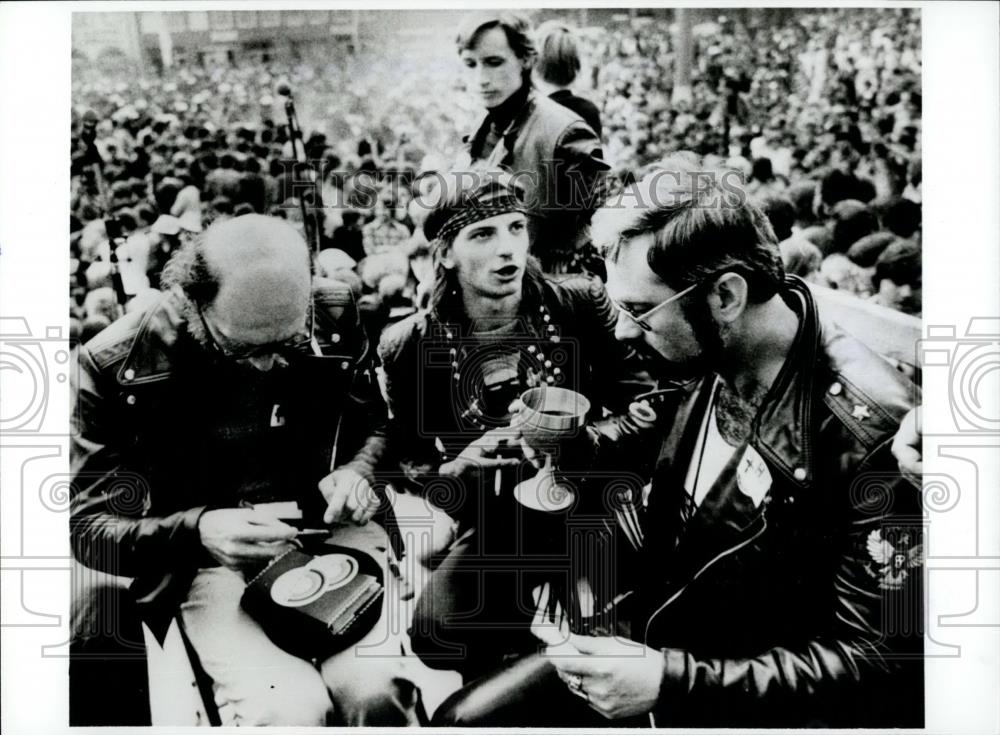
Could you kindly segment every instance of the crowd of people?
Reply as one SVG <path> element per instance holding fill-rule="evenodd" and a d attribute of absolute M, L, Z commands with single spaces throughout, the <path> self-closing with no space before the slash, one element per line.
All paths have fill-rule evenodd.
<path fill-rule="evenodd" d="M 457 28 L 458 78 L 443 64 L 415 65 L 382 49 L 336 59 L 175 69 L 154 80 L 126 82 L 82 68 L 74 79 L 71 307 L 80 368 L 73 385 L 71 543 L 80 565 L 131 579 L 143 620 L 159 642 L 175 619 L 210 682 L 219 724 L 555 726 L 635 725 L 710 726 L 918 726 L 922 718 L 922 638 L 907 621 L 921 617 L 919 493 L 889 449 L 920 396 L 908 375 L 826 320 L 812 281 L 911 314 L 920 314 L 919 23 L 908 11 L 811 10 L 724 18 L 694 27 L 691 88 L 673 87 L 678 38 L 637 18 L 618 28 L 584 33 L 555 20 L 536 27 L 519 11 L 473 11 Z M 265 608 L 248 605 L 272 566 L 290 554 L 336 556 L 299 538 L 320 532 L 334 545 L 355 539 L 387 585 L 382 617 L 404 585 L 392 494 L 416 497 L 450 520 L 429 548 L 412 550 L 429 571 L 399 646 L 415 655 L 366 656 L 290 644 L 298 632 L 262 611 L 300 607 L 319 594 L 290 570 L 263 593 Z M 462 685 L 430 714 L 419 698 L 427 674 L 414 660 L 461 674 Z M 857 493 L 874 471 L 880 485 Z"/>
<path fill-rule="evenodd" d="M 604 122 L 609 157 L 626 177 L 676 150 L 691 150 L 706 156 L 708 165 L 739 170 L 748 183 L 747 190 L 763 202 L 781 239 L 786 266 L 795 274 L 917 316 L 920 312 L 921 91 L 920 28 L 917 15 L 902 9 L 826 9 L 789 12 L 782 21 L 757 13 L 739 19 L 724 16 L 694 29 L 695 59 L 687 95 L 674 90 L 675 40 L 668 29 L 647 23 L 598 35 L 592 44 L 595 86 Z"/>
<path fill-rule="evenodd" d="M 409 202 L 427 192 L 427 176 L 451 168 L 476 117 L 452 62 L 414 64 L 383 49 L 287 63 L 248 63 L 206 68 L 191 64 L 137 80 L 78 63 L 73 78 L 73 135 L 75 154 L 71 224 L 73 329 L 85 339 L 105 326 L 114 303 L 103 218 L 115 214 L 127 241 L 118 254 L 128 300 L 153 298 L 160 270 L 176 243 L 218 219 L 250 212 L 271 213 L 302 223 L 303 211 L 321 222 L 324 270 L 350 280 L 376 311 L 388 309 L 398 316 L 425 302 L 432 266 L 419 228 L 424 211 Z M 693 28 L 694 59 L 688 93 L 674 89 L 675 38 L 668 27 L 640 21 L 578 35 L 585 70 L 573 86 L 598 106 L 612 186 L 625 186 L 668 153 L 686 149 L 705 156 L 706 167 L 737 170 L 773 220 L 790 272 L 911 314 L 920 315 L 920 41 L 917 15 L 904 9 L 822 9 L 735 18 L 723 16 Z M 306 133 L 298 148 L 320 171 L 324 207 L 300 209 L 300 198 L 311 196 L 285 128 L 284 98 L 275 92 L 280 82 L 292 88 Z M 103 162 L 99 192 L 86 139 L 89 134 Z"/>

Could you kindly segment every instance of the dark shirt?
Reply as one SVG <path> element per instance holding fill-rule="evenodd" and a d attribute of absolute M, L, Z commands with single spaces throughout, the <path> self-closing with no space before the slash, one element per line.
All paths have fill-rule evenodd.
<path fill-rule="evenodd" d="M 549 95 L 550 99 L 575 112 L 592 128 L 599 138 L 602 136 L 602 127 L 599 110 L 595 104 L 585 98 L 575 95 L 568 88 L 556 91 Z"/>
<path fill-rule="evenodd" d="M 525 84 L 500 104 L 487 110 L 487 115 L 496 130 L 500 133 L 512 122 L 514 118 L 520 111 L 526 102 L 529 94 L 532 88 L 530 84 Z"/>
<path fill-rule="evenodd" d="M 202 461 L 196 465 L 209 481 L 205 490 L 213 494 L 205 497 L 226 506 L 236 505 L 239 500 L 254 502 L 296 499 L 314 486 L 316 479 L 302 470 L 311 463 L 307 459 L 316 450 L 296 440 L 309 431 L 309 427 L 296 427 L 293 418 L 301 412 L 293 407 L 310 400 L 309 394 L 303 395 L 297 388 L 303 376 L 290 368 L 277 367 L 264 373 L 229 361 L 208 359 L 195 353 L 189 358 L 193 365 L 178 368 L 177 377 L 184 385 L 183 393 L 202 397 L 189 425 L 189 435 L 197 447 L 189 456 L 201 456 Z"/>
<path fill-rule="evenodd" d="M 473 137 L 470 150 L 473 160 L 488 159 L 492 151 L 499 142 L 501 137 L 527 102 L 528 95 L 532 89 L 531 85 L 524 85 L 500 104 L 487 110 L 486 121 L 490 124 L 481 126 L 480 130 Z"/>

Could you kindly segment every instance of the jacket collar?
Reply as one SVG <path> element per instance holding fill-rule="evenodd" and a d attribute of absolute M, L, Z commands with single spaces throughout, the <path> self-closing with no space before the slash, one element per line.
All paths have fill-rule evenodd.
<path fill-rule="evenodd" d="M 474 160 L 489 157 L 490 152 L 483 150 L 492 127 L 496 127 L 501 136 L 508 152 L 513 150 L 513 144 L 529 116 L 534 109 L 537 97 L 533 87 L 527 84 L 502 104 L 487 113 L 471 139 L 470 152 Z"/>
<path fill-rule="evenodd" d="M 815 302 L 806 284 L 797 277 L 788 276 L 781 295 L 799 318 L 799 325 L 795 340 L 783 367 L 763 402 L 754 423 L 752 441 L 758 451 L 782 473 L 787 481 L 800 488 L 809 487 L 814 481 L 817 472 L 816 457 L 811 441 L 814 418 L 812 414 L 814 391 L 817 375 L 824 367 L 817 362 L 822 358 L 822 329 Z"/>
<path fill-rule="evenodd" d="M 116 375 L 118 382 L 123 385 L 135 385 L 163 380 L 171 374 L 171 354 L 177 342 L 186 331 L 186 323 L 182 315 L 185 298 L 179 291 L 170 290 L 141 318 L 136 334 L 131 342 L 130 348 Z"/>
<path fill-rule="evenodd" d="M 179 341 L 190 340 L 183 315 L 186 298 L 176 286 L 168 292 L 140 318 L 139 325 L 116 377 L 120 385 L 134 385 L 160 381 L 170 376 Z M 322 348 L 330 348 L 329 335 L 337 331 L 338 322 L 348 309 L 353 309 L 353 298 L 349 289 L 339 283 L 314 276 L 312 287 L 316 337 Z M 342 342 L 334 347 L 347 349 L 347 345 Z"/>

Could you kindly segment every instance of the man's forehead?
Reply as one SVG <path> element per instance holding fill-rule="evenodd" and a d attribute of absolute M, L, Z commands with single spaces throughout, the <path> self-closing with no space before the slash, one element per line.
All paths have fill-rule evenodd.
<path fill-rule="evenodd" d="M 473 221 L 461 230 L 460 233 L 480 227 L 502 227 L 510 224 L 516 221 L 525 220 L 526 216 L 521 212 L 514 211 L 494 215 Z"/>
<path fill-rule="evenodd" d="M 461 55 L 464 57 L 468 55 L 482 56 L 497 55 L 513 55 L 513 51 L 510 46 L 505 31 L 500 27 L 493 27 L 479 32 L 470 47 L 462 51 Z"/>
<path fill-rule="evenodd" d="M 272 328 L 279 331 L 291 325 L 298 326 L 306 314 L 311 290 L 308 274 L 304 276 L 290 272 L 261 268 L 250 268 L 234 274 L 220 284 L 220 289 L 212 305 L 213 315 L 227 326 L 239 329 L 265 329 Z"/>
<path fill-rule="evenodd" d="M 668 288 L 658 276 L 650 269 L 647 261 L 648 251 L 655 239 L 651 232 L 623 241 L 615 261 L 608 260 L 607 265 L 608 274 L 607 289 L 613 299 L 623 302 L 657 302 L 663 299 Z"/>

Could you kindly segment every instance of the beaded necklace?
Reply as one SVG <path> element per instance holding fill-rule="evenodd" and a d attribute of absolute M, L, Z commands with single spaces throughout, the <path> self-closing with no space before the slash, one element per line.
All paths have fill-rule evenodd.
<path fill-rule="evenodd" d="M 560 331 L 553 323 L 548 308 L 544 304 L 539 307 L 539 314 L 544 327 L 544 334 L 539 344 L 532 343 L 529 339 L 512 339 L 511 344 L 516 345 L 514 364 L 524 368 L 526 388 L 542 385 L 559 385 L 564 381 L 565 373 L 559 365 L 565 358 L 564 352 L 552 353 L 561 340 Z M 453 390 L 460 403 L 464 399 L 470 401 L 460 417 L 482 431 L 487 429 L 487 417 L 483 414 L 481 397 L 485 381 L 478 371 L 472 371 L 472 376 L 463 366 L 471 351 L 465 347 L 456 344 L 456 329 L 450 325 L 443 331 L 448 346 Z M 467 380 L 463 384 L 463 374 Z M 491 349 L 490 354 L 495 354 Z"/>

